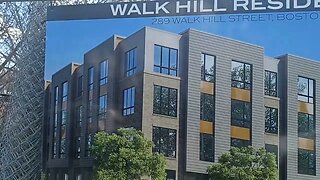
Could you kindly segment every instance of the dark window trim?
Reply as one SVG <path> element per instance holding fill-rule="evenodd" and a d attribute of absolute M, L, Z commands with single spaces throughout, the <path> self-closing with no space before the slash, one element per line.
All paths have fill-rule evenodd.
<path fill-rule="evenodd" d="M 231 65 L 233 61 L 234 62 L 240 63 L 244 65 L 244 76 L 243 74 L 244 78 L 243 77 L 244 81 L 234 80 L 233 80 L 231 75 L 231 79 L 231 86 L 235 88 L 238 88 L 233 86 L 232 85 L 233 85 L 232 81 L 233 82 L 243 83 L 244 85 L 244 87 L 239 89 L 245 89 L 250 90 L 252 89 L 252 85 L 253 69 L 253 65 L 251 64 L 236 60 L 232 60 L 231 63 Z M 246 73 L 246 65 L 249 65 L 250 67 L 251 76 L 250 77 L 250 83 L 249 83 L 245 81 Z M 249 85 L 249 89 L 246 88 L 246 85 Z M 232 68 L 232 65 L 231 66 Z"/>
<path fill-rule="evenodd" d="M 88 69 L 88 91 L 89 91 L 93 90 L 94 82 L 94 67 L 93 66 L 89 68 Z M 91 80 L 91 76 L 90 72 L 92 69 L 92 82 Z"/>
<path fill-rule="evenodd" d="M 178 76 L 179 59 L 179 50 L 174 48 L 172 48 L 165 46 L 157 44 L 154 44 L 154 49 L 156 46 L 160 47 L 161 51 L 160 52 L 160 65 L 156 65 L 154 62 L 154 67 L 156 67 L 160 68 L 160 72 L 158 73 L 164 74 L 172 76 Z M 163 61 L 162 54 L 163 48 L 168 48 L 169 50 L 169 56 L 168 67 L 162 66 L 162 59 Z M 177 52 L 176 67 L 177 68 L 172 68 L 170 67 L 171 61 L 171 55 L 170 57 L 171 50 L 173 50 Z M 162 70 L 163 69 L 167 69 L 168 71 L 168 73 L 163 73 Z M 173 75 L 169 72 L 174 71 L 175 71 L 175 75 Z"/>
<path fill-rule="evenodd" d="M 64 102 L 68 101 L 69 86 L 69 83 L 70 82 L 66 81 L 62 83 L 62 95 L 61 99 L 62 97 L 62 102 Z M 66 83 L 66 89 L 64 86 Z M 65 92 L 65 88 L 66 90 L 66 94 L 64 94 Z"/>
<path fill-rule="evenodd" d="M 133 115 L 135 113 L 136 95 L 136 90 L 135 86 L 134 86 L 127 88 L 122 91 L 123 92 L 122 95 L 123 100 L 122 103 L 122 115 L 125 116 Z M 125 96 L 126 96 L 125 92 L 129 90 L 131 90 L 131 88 L 134 94 L 133 93 L 134 98 L 133 96 L 134 101 L 132 105 L 131 103 L 130 106 L 126 107 L 124 106 L 126 106 L 125 103 Z M 123 113 L 128 110 L 129 110 L 130 110 L 130 113 Z M 131 110 L 133 111 L 131 114 Z M 129 97 L 129 94 L 128 95 Z"/>
<path fill-rule="evenodd" d="M 216 121 L 215 120 L 215 96 L 210 94 L 204 93 L 200 93 L 200 104 L 201 102 L 200 107 L 200 120 L 212 122 Z M 204 102 L 206 98 L 207 97 L 209 96 L 212 96 L 213 102 L 213 114 L 210 115 L 212 115 L 210 119 L 205 119 L 203 118 L 205 113 L 204 112 L 205 107 L 204 109 L 205 104 Z"/>
<path fill-rule="evenodd" d="M 278 73 L 276 72 L 271 71 L 267 70 L 265 70 L 265 73 L 268 73 L 268 81 L 267 79 L 268 84 L 265 84 L 265 95 L 271 96 L 273 97 L 277 97 L 278 95 Z M 275 90 L 270 89 L 271 79 L 271 74 L 275 74 L 276 75 L 276 79 Z M 274 95 L 272 95 L 272 92 L 274 92 Z"/>
<path fill-rule="evenodd" d="M 236 138 L 232 138 L 231 136 L 230 141 L 231 148 L 232 147 L 247 147 L 252 145 L 252 141 L 250 140 L 245 140 Z M 234 146 L 233 144 L 233 140 L 239 141 L 240 142 L 240 146 Z"/>
<path fill-rule="evenodd" d="M 267 125 L 267 119 L 265 119 L 265 132 L 274 134 L 278 134 L 279 126 L 278 128 L 279 124 L 279 116 L 278 112 L 279 113 L 277 108 L 276 108 L 265 106 L 265 113 L 268 113 L 267 112 L 267 108 L 268 110 L 269 108 L 270 112 L 268 115 L 266 114 L 265 115 L 265 116 L 269 116 L 269 120 L 273 119 L 272 118 L 272 115 L 271 110 L 275 110 L 276 110 L 276 121 L 277 119 L 276 128 L 275 126 L 276 131 L 273 130 L 267 130 L 267 127 L 269 127 L 269 129 L 271 129 L 275 128 L 270 125 L 272 123 L 270 122 L 269 121 Z"/>
<path fill-rule="evenodd" d="M 177 117 L 178 106 L 177 102 L 178 104 L 178 89 L 162 86 L 158 85 L 154 85 L 154 97 L 153 102 L 154 100 L 153 110 L 153 114 L 157 114 L 162 115 L 173 117 Z M 162 95 L 161 97 L 162 91 L 163 88 L 167 88 L 168 90 L 168 103 L 167 101 L 168 111 L 166 113 L 162 113 L 162 112 L 161 108 L 163 103 L 166 103 L 162 101 Z M 155 94 L 155 90 L 158 86 L 160 88 L 161 93 L 159 99 L 160 97 L 160 108 L 159 106 L 160 112 L 155 112 L 155 99 L 156 95 Z M 174 90 L 176 91 L 176 95 L 175 104 L 176 105 L 175 109 L 173 109 L 175 113 L 173 114 L 175 115 L 170 115 L 170 110 L 173 110 L 171 109 L 170 108 L 170 97 L 171 91 L 175 91 Z"/>
<path fill-rule="evenodd" d="M 215 83 L 216 79 L 216 61 L 217 57 L 214 55 L 207 53 L 203 53 L 202 51 L 201 56 L 204 55 L 204 66 L 203 70 L 202 68 L 203 72 L 201 75 L 201 79 L 202 81 Z M 205 73 L 206 60 L 206 56 L 210 56 L 214 57 L 214 75 L 208 74 Z M 210 76 L 213 77 L 213 81 L 206 81 L 206 76 Z"/>
<path fill-rule="evenodd" d="M 152 141 L 153 141 L 155 145 L 153 149 L 153 153 L 154 152 L 162 153 L 165 157 L 173 158 L 176 158 L 177 154 L 177 130 L 175 129 L 168 128 L 156 126 L 153 126 L 152 129 Z M 166 136 L 170 136 L 169 135 L 170 132 L 174 132 L 175 139 L 173 145 L 174 143 L 174 147 L 166 147 L 163 149 L 162 149 L 163 147 L 157 147 L 158 144 L 154 142 L 155 140 L 155 138 L 154 129 L 158 129 L 159 133 L 160 133 L 160 137 Z M 174 152 L 174 156 L 170 156 L 167 154 L 165 153 L 169 153 L 166 151 L 172 151 L 173 154 Z M 168 145 L 167 143 L 164 144 Z"/>
<path fill-rule="evenodd" d="M 137 47 L 135 47 L 125 52 L 125 77 L 129 77 L 135 74 L 136 72 L 138 60 L 137 51 Z M 128 66 L 128 62 L 130 65 L 130 59 L 128 59 L 128 52 L 129 54 L 132 50 L 134 52 L 133 63 L 133 67 L 131 67 L 128 69 L 127 70 Z M 136 57 L 137 59 L 134 58 Z"/>
<path fill-rule="evenodd" d="M 317 152 L 313 151 L 302 149 L 299 148 L 298 151 L 298 174 L 303 174 L 316 176 L 316 153 Z M 308 158 L 307 161 L 308 167 L 302 167 L 302 165 L 300 161 L 300 154 L 302 154 L 303 153 L 309 153 L 307 154 Z M 313 161 L 310 161 L 311 155 L 312 153 L 314 157 L 313 160 Z M 310 167 L 310 162 L 311 162 L 313 163 L 314 167 Z"/>
<path fill-rule="evenodd" d="M 248 128 L 250 128 L 251 130 L 252 126 L 252 104 L 249 102 L 242 101 L 233 99 L 231 101 L 231 125 L 234 126 Z M 245 120 L 244 115 L 245 117 L 245 113 L 242 114 L 242 119 L 233 119 L 232 114 L 233 109 L 232 108 L 232 102 L 235 101 L 242 103 L 242 109 L 244 113 L 245 109 L 245 104 L 251 105 L 250 106 L 250 117 L 249 121 L 247 120 Z M 236 124 L 234 124 L 234 121 L 241 121 L 241 122 L 243 125 L 241 126 L 240 126 Z M 246 122 L 251 124 L 249 126 L 245 126 L 244 124 L 246 123 Z"/>
<path fill-rule="evenodd" d="M 315 92 L 316 83 L 315 79 L 310 78 L 302 76 L 298 76 L 298 81 L 299 83 L 299 78 L 307 79 L 308 81 L 308 95 L 300 94 L 298 91 L 298 97 L 300 96 L 308 98 L 307 104 L 308 103 L 309 103 L 313 104 L 315 100 L 315 96 L 316 90 Z M 313 96 L 310 96 L 310 80 L 314 81 L 313 82 Z M 311 103 L 310 99 L 314 99 L 313 100 Z M 306 101 L 301 101 L 303 102 L 304 102 Z M 302 100 L 298 100 L 300 101 Z"/>
<path fill-rule="evenodd" d="M 214 162 L 215 146 L 215 138 L 214 134 L 200 133 L 200 161 L 213 162 Z M 212 138 L 212 145 L 214 145 L 210 148 L 212 148 L 212 153 L 211 155 L 213 156 L 209 157 L 211 159 L 206 159 L 206 156 L 205 156 L 203 151 L 202 151 L 204 147 L 203 140 L 204 142 L 204 136 L 206 136 Z"/>
<path fill-rule="evenodd" d="M 107 94 L 103 94 L 105 95 L 100 95 L 98 99 L 99 100 L 98 105 L 99 109 L 98 107 L 98 115 L 105 114 L 107 112 L 108 104 L 108 98 Z M 101 113 L 100 109 L 101 110 L 100 98 L 103 98 L 104 104 L 103 110 Z"/>
<path fill-rule="evenodd" d="M 99 72 L 100 70 L 99 75 L 99 82 L 100 86 L 103 85 L 107 84 L 108 83 L 109 67 L 109 63 L 108 59 L 105 60 L 100 62 L 99 65 Z M 101 70 L 102 67 L 101 66 L 105 61 L 106 65 L 105 73 L 104 75 L 100 74 L 102 73 Z"/>
<path fill-rule="evenodd" d="M 301 137 L 311 139 L 309 138 L 314 139 L 315 139 L 316 135 L 316 126 L 315 115 L 299 112 L 298 113 L 298 136 Z M 299 116 L 300 114 L 307 115 L 308 121 L 308 128 L 309 132 L 300 132 L 299 123 Z M 310 133 L 310 116 L 312 116 L 313 122 L 313 134 Z"/>

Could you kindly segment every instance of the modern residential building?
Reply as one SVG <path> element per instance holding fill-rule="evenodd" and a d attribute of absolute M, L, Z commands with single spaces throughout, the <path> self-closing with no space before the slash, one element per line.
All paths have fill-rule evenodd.
<path fill-rule="evenodd" d="M 46 87 L 44 130 L 44 165 L 50 179 L 90 180 L 93 162 L 89 150 L 95 132 L 100 131 L 112 132 L 121 127 L 133 127 L 143 131 L 146 137 L 155 143 L 154 151 L 162 153 L 166 156 L 168 180 L 201 180 L 208 179 L 206 172 L 208 165 L 218 161 L 219 157 L 233 146 L 239 147 L 244 146 L 263 147 L 277 156 L 280 179 L 294 179 L 315 180 L 320 178 L 320 161 L 318 153 L 320 149 L 319 134 L 320 124 L 316 122 L 316 115 L 320 110 L 316 105 L 319 100 L 317 95 L 320 90 L 317 81 L 320 81 L 320 63 L 291 55 L 286 55 L 275 58 L 266 57 L 262 47 L 192 29 L 177 34 L 147 27 L 125 38 L 115 35 L 85 54 L 83 65 L 71 64 L 52 75 L 52 82 L 47 82 Z"/>

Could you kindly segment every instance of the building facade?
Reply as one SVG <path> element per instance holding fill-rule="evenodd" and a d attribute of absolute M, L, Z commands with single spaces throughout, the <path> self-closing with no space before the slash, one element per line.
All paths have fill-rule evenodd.
<path fill-rule="evenodd" d="M 112 132 L 121 127 L 133 127 L 143 131 L 146 137 L 155 143 L 154 151 L 165 154 L 167 163 L 167 179 L 200 180 L 208 179 L 206 172 L 208 165 L 218 161 L 219 157 L 233 146 L 238 147 L 246 146 L 263 147 L 277 156 L 280 179 L 319 179 L 319 161 L 317 154 L 319 144 L 318 131 L 320 125 L 316 124 L 317 104 L 318 100 L 316 94 L 320 89 L 316 83 L 320 77 L 320 63 L 310 60 L 290 55 L 275 58 L 265 57 L 263 48 L 258 46 L 192 29 L 177 34 L 147 27 L 127 37 L 113 36 L 85 54 L 83 64 L 70 64 L 53 75 L 51 81 L 46 83 L 46 91 L 44 128 L 44 168 L 47 169 L 49 179 L 67 179 L 84 180 L 91 179 L 93 162 L 89 150 L 95 132 L 100 131 Z"/>

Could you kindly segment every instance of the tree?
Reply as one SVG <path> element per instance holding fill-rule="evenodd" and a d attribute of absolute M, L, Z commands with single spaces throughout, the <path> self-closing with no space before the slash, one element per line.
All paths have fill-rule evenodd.
<path fill-rule="evenodd" d="M 115 179 L 120 180 L 139 180 L 145 176 L 149 176 L 155 180 L 164 180 L 166 175 L 165 172 L 165 168 L 166 164 L 164 156 L 156 153 L 152 153 L 151 149 L 152 147 L 152 142 L 146 139 L 141 131 L 139 131 L 132 129 L 125 129 L 121 128 L 123 129 L 119 129 L 117 134 L 108 134 L 104 132 L 99 132 L 95 135 L 93 144 L 90 150 L 91 154 L 95 161 L 94 166 L 94 173 L 95 179 L 100 180 L 111 180 Z"/>
<path fill-rule="evenodd" d="M 267 153 L 265 149 L 262 148 L 257 150 L 251 147 L 246 148 L 232 148 L 229 152 L 224 154 L 219 158 L 218 163 L 211 165 L 208 169 L 208 173 L 212 180 L 274 180 L 278 179 L 277 171 L 277 167 L 275 157 L 275 155 L 271 153 Z"/>

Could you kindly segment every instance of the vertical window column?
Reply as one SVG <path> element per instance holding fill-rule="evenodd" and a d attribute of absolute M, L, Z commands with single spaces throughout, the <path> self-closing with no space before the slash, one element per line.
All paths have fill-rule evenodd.
<path fill-rule="evenodd" d="M 135 87 L 130 87 L 132 88 L 125 89 L 123 92 L 123 116 L 126 116 L 134 114 L 135 108 L 134 109 L 135 103 Z"/>
<path fill-rule="evenodd" d="M 57 133 L 58 129 L 58 103 L 59 91 L 59 87 L 57 87 L 59 86 L 55 87 L 54 92 L 54 116 L 53 121 L 54 119 L 53 126 L 53 145 L 52 143 L 53 148 L 52 157 L 53 159 L 57 158 L 58 139 Z"/>
<path fill-rule="evenodd" d="M 66 158 L 66 143 L 67 125 L 68 116 L 67 114 L 68 96 L 68 90 L 69 90 L 68 86 L 68 82 L 64 82 L 62 85 L 62 108 L 61 115 L 60 132 L 60 148 L 59 157 L 62 158 Z"/>
<path fill-rule="evenodd" d="M 125 73 L 126 77 L 132 76 L 132 75 L 136 73 L 137 65 L 137 48 L 135 48 L 131 50 L 125 53 L 127 54 L 125 55 L 126 59 L 125 61 L 126 63 L 125 68 L 126 66 L 125 70 Z"/>

